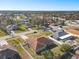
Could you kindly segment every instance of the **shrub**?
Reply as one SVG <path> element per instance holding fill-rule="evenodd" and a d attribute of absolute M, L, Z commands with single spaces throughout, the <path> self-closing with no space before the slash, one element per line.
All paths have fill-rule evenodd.
<path fill-rule="evenodd" d="M 25 31 L 26 30 L 26 26 L 22 24 L 20 24 L 19 27 L 20 30 Z"/>
<path fill-rule="evenodd" d="M 63 52 L 69 51 L 72 47 L 71 46 L 67 44 L 64 44 L 60 46 L 60 50 Z"/>

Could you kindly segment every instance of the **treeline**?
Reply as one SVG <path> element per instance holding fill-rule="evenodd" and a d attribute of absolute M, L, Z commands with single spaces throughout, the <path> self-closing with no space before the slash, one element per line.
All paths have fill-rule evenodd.
<path fill-rule="evenodd" d="M 37 25 L 35 24 L 40 25 L 48 25 L 50 23 L 55 22 L 53 18 L 54 17 L 58 17 L 62 18 L 66 20 L 78 20 L 79 18 L 79 11 L 0 11 L 0 24 L 1 26 L 4 22 L 5 26 L 7 24 L 5 23 L 10 24 L 14 22 L 12 21 L 15 16 L 15 14 L 20 15 L 18 14 L 22 14 L 26 16 L 31 24 L 32 25 Z M 26 20 L 27 20 L 27 19 L 26 18 Z"/>
<path fill-rule="evenodd" d="M 42 16 L 43 14 L 44 17 L 47 16 L 53 17 L 51 16 L 66 18 L 64 19 L 71 20 L 79 19 L 79 11 L 0 11 L 1 14 L 6 15 L 10 15 L 10 16 L 14 14 L 23 14 L 29 17 L 35 14 L 35 17 L 38 17 L 40 14 Z M 37 14 L 38 16 L 36 16 Z"/>

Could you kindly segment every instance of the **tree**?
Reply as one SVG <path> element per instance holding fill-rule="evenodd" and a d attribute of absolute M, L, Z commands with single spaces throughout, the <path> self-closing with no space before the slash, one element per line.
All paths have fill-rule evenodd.
<path fill-rule="evenodd" d="M 26 30 L 26 26 L 22 24 L 20 24 L 19 27 L 20 30 L 25 31 Z"/>
<path fill-rule="evenodd" d="M 62 25 L 64 26 L 65 25 L 65 21 L 62 21 L 61 24 Z"/>
<path fill-rule="evenodd" d="M 43 57 L 43 59 L 53 59 L 53 54 L 51 50 L 49 49 L 47 50 L 46 50 L 42 52 L 41 53 Z"/>
<path fill-rule="evenodd" d="M 22 15 L 21 14 L 20 19 L 24 19 L 25 17 L 26 16 Z"/>
<path fill-rule="evenodd" d="M 64 44 L 60 46 L 60 50 L 63 52 L 69 51 L 72 47 L 71 46 L 67 44 Z"/>

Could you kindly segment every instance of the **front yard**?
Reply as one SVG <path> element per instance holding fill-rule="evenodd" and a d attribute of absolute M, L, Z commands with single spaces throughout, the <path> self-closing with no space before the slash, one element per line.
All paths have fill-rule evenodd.
<path fill-rule="evenodd" d="M 26 32 L 30 30 L 27 29 L 23 31 L 18 29 L 13 31 L 16 33 Z"/>
<path fill-rule="evenodd" d="M 20 43 L 24 42 L 24 40 L 20 38 L 11 38 L 13 39 L 8 39 L 7 41 L 10 45 L 15 46 L 15 47 L 21 54 L 23 51 L 23 49 L 20 45 Z"/>
<path fill-rule="evenodd" d="M 53 34 L 50 32 L 45 31 L 40 33 L 40 34 L 47 36 L 49 36 Z"/>
<path fill-rule="evenodd" d="M 8 43 L 16 48 L 17 52 L 21 55 L 22 59 L 30 58 L 29 57 L 27 53 L 26 54 L 23 48 L 21 47 L 20 43 L 23 43 L 25 41 L 23 39 L 19 38 L 11 38 L 7 40 Z"/>
<path fill-rule="evenodd" d="M 36 39 L 40 37 L 43 37 L 44 35 L 44 37 L 52 35 L 52 33 L 50 32 L 45 32 L 47 31 L 42 32 L 38 31 L 39 32 L 28 35 L 27 36 L 32 39 Z"/>

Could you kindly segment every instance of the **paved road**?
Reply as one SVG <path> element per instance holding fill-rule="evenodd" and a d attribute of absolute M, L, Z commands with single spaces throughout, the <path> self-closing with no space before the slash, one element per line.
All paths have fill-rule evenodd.
<path fill-rule="evenodd" d="M 9 38 L 12 38 L 12 36 L 15 37 L 22 35 L 25 35 L 33 33 L 34 31 L 38 31 L 36 30 L 31 30 L 33 31 L 24 32 L 16 34 L 16 33 L 12 35 L 8 35 L 6 36 L 0 37 L 0 39 L 4 39 L 5 40 Z"/>

